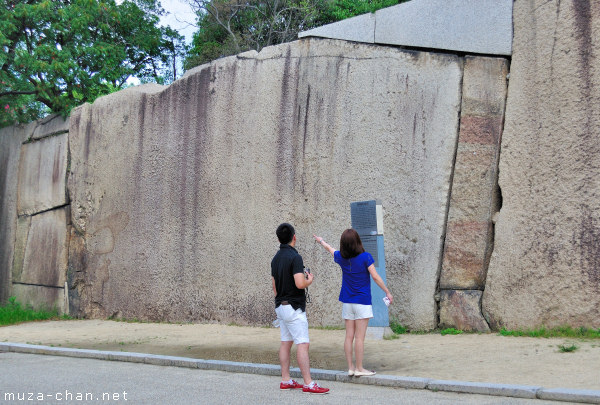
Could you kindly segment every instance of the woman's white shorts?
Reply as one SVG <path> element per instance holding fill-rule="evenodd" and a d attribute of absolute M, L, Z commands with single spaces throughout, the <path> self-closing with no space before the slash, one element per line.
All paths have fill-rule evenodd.
<path fill-rule="evenodd" d="M 342 309 L 342 313 L 343 319 L 352 320 L 362 319 L 373 318 L 372 305 L 367 305 L 352 303 L 343 303 Z"/>

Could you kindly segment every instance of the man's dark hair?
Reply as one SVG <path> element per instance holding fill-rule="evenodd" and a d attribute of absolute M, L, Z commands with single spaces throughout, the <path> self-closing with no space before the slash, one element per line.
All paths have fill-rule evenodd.
<path fill-rule="evenodd" d="M 359 235 L 356 230 L 350 228 L 345 230 L 342 234 L 340 241 L 340 253 L 343 258 L 347 259 L 355 257 L 366 251 L 363 246 Z"/>
<path fill-rule="evenodd" d="M 287 223 L 283 223 L 278 226 L 278 227 L 276 231 L 276 234 L 280 243 L 283 244 L 289 244 L 292 240 L 293 236 L 295 235 L 295 231 L 293 226 L 291 224 Z"/>

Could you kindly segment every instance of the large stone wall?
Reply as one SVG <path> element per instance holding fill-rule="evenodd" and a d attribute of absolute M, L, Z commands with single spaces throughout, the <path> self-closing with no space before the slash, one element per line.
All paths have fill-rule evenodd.
<path fill-rule="evenodd" d="M 308 39 L 222 59 L 194 70 L 170 86 L 145 85 L 116 93 L 74 110 L 69 124 L 55 117 L 27 126 L 0 130 L 0 301 L 12 294 L 28 304 L 54 306 L 85 317 L 118 317 L 174 321 L 189 320 L 266 324 L 274 317 L 268 263 L 278 247 L 274 231 L 279 222 L 290 221 L 297 227 L 300 252 L 317 277 L 310 291 L 309 319 L 313 325 L 341 325 L 337 296 L 341 280 L 338 267 L 310 238 L 316 232 L 336 247 L 342 230 L 350 225 L 349 202 L 376 198 L 383 201 L 387 279 L 396 300 L 389 315 L 412 329 L 443 327 L 477 330 L 563 325 L 599 327 L 600 166 L 598 68 L 595 52 L 600 24 L 600 5 L 591 2 L 526 0 L 502 1 L 502 10 L 514 9 L 513 59 L 449 52 L 427 52 L 333 40 Z M 371 27 L 372 15 L 356 19 Z"/>
<path fill-rule="evenodd" d="M 513 55 L 507 104 L 505 129 L 502 139 L 499 173 L 499 182 L 502 192 L 502 207 L 496 222 L 495 242 L 483 298 L 483 311 L 493 327 L 523 328 L 564 325 L 600 327 L 600 108 L 600 62 L 596 55 L 600 46 L 600 3 L 595 1 L 517 0 L 514 5 L 514 30 Z"/>
<path fill-rule="evenodd" d="M 296 225 L 299 239 L 298 248 L 316 275 L 309 311 L 312 325 L 341 324 L 337 298 L 342 279 L 338 266 L 312 241 L 312 233 L 319 233 L 336 246 L 342 231 L 350 225 L 350 201 L 380 198 L 384 204 L 388 281 L 399 302 L 394 315 L 413 328 L 426 329 L 436 327 L 435 294 L 453 160 L 455 152 L 461 94 L 462 60 L 457 57 L 313 38 L 215 61 L 196 69 L 167 88 L 143 86 L 105 97 L 72 112 L 70 134 L 71 170 L 69 180 L 73 228 L 69 266 L 71 311 L 86 315 L 168 320 L 213 320 L 265 324 L 273 318 L 270 261 L 278 246 L 274 232 L 279 222 L 288 221 Z"/>

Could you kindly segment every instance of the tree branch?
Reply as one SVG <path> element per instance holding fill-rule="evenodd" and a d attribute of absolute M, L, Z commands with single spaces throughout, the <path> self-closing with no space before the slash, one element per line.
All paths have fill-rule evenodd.
<path fill-rule="evenodd" d="M 0 97 L 14 95 L 30 95 L 37 94 L 37 91 L 8 91 L 6 92 L 0 92 Z"/>

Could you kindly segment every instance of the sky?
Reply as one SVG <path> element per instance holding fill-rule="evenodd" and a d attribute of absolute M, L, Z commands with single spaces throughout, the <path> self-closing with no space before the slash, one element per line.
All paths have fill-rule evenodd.
<path fill-rule="evenodd" d="M 161 25 L 167 25 L 174 29 L 186 38 L 186 44 L 191 44 L 192 36 L 196 29 L 194 25 L 196 18 L 190 6 L 183 0 L 160 0 L 161 5 L 169 14 L 160 18 Z"/>

